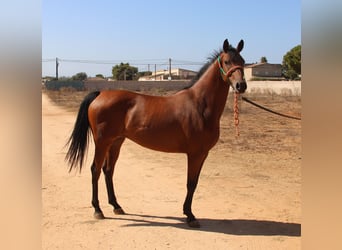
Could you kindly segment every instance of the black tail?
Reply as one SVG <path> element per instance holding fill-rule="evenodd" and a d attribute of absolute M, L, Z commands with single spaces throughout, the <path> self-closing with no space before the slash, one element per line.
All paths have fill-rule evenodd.
<path fill-rule="evenodd" d="M 73 131 L 66 145 L 70 145 L 65 158 L 68 162 L 70 166 L 69 173 L 74 166 L 76 169 L 78 163 L 81 171 L 88 143 L 89 131 L 88 109 L 91 102 L 101 93 L 98 91 L 92 92 L 87 95 L 82 102 L 80 106 L 76 121 L 74 127 Z"/>

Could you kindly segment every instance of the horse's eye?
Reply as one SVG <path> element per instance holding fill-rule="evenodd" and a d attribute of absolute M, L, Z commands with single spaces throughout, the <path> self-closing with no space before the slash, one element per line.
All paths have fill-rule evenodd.
<path fill-rule="evenodd" d="M 225 64 L 228 65 L 231 63 L 228 61 L 224 61 Z"/>

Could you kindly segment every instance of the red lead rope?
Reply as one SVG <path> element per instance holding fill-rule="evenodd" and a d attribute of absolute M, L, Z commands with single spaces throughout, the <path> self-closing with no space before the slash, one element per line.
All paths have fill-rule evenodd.
<path fill-rule="evenodd" d="M 234 121 L 236 132 L 236 137 L 239 137 L 240 133 L 238 125 L 239 125 L 239 113 L 238 100 L 239 94 L 238 92 L 234 92 Z"/>

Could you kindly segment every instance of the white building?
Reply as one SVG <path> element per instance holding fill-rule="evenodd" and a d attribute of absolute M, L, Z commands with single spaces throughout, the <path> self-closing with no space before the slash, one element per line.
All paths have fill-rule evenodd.
<path fill-rule="evenodd" d="M 181 80 L 185 80 L 194 78 L 197 74 L 197 72 L 195 71 L 185 69 L 177 68 L 173 68 L 175 69 L 171 69 L 171 80 L 176 80 L 174 79 Z M 139 81 L 152 81 L 156 80 L 157 81 L 170 80 L 169 77 L 169 70 L 158 70 L 160 71 L 152 72 L 152 75 L 144 76 L 139 78 Z"/>

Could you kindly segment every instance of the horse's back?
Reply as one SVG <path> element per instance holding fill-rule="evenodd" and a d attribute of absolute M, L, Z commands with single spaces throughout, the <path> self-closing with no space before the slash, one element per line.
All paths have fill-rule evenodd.
<path fill-rule="evenodd" d="M 111 129 L 124 134 L 129 134 L 134 130 L 149 126 L 159 124 L 165 124 L 169 123 L 173 113 L 176 108 L 172 97 L 152 96 L 143 94 L 124 90 L 111 90 L 109 91 L 102 91 L 90 105 L 88 111 L 89 120 L 94 132 L 99 126 L 104 127 L 111 127 Z"/>

